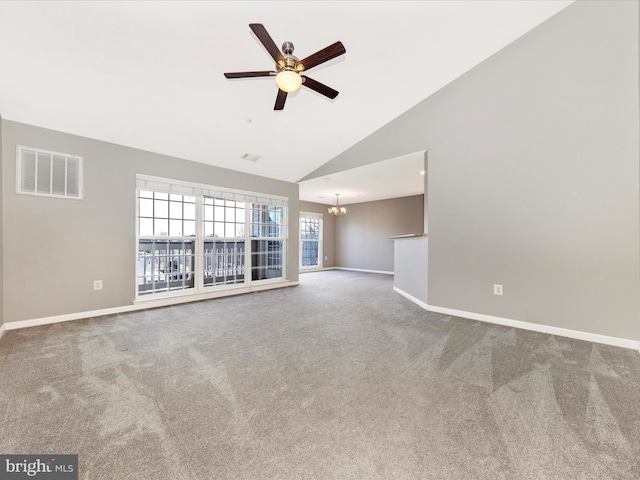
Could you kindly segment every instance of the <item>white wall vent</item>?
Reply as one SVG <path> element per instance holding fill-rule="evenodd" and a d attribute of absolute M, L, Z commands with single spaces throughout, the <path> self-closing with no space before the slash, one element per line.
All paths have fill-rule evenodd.
<path fill-rule="evenodd" d="M 80 156 L 54 152 L 22 146 L 17 146 L 16 176 L 16 193 L 74 199 L 82 199 L 83 160 Z"/>
<path fill-rule="evenodd" d="M 245 153 L 241 158 L 248 161 L 253 162 L 258 162 L 256 161 L 260 158 L 259 156 L 247 153 Z"/>

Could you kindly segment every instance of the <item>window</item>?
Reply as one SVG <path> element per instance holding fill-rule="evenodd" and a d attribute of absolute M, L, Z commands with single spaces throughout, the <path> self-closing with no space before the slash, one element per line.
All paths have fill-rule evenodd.
<path fill-rule="evenodd" d="M 259 280 L 275 278 L 281 278 L 283 274 L 283 266 L 284 230 L 283 226 L 284 218 L 282 207 L 262 204 L 253 204 L 251 208 L 251 256 L 252 280 Z"/>
<path fill-rule="evenodd" d="M 300 268 L 322 267 L 322 214 L 304 212 L 300 212 Z"/>
<path fill-rule="evenodd" d="M 245 212 L 245 202 L 204 196 L 203 201 L 204 251 L 204 286 L 244 283 L 245 267 L 245 227 L 246 223 Z"/>
<path fill-rule="evenodd" d="M 193 293 L 210 291 L 220 287 L 230 288 L 249 285 L 253 282 L 272 281 L 285 278 L 287 199 L 194 184 L 184 184 L 139 174 L 137 181 L 137 227 L 138 257 L 137 274 L 138 296 L 157 294 L 169 294 L 176 291 L 191 289 Z"/>
<path fill-rule="evenodd" d="M 195 237 L 195 197 L 176 194 L 139 190 L 139 236 L 154 236 L 191 237 Z"/>
<path fill-rule="evenodd" d="M 16 193 L 65 198 L 82 199 L 82 157 L 21 146 L 17 146 L 16 176 Z"/>
<path fill-rule="evenodd" d="M 138 197 L 138 294 L 142 295 L 194 288 L 194 273 L 196 205 L 196 197 L 170 193 L 144 190 L 139 189 Z"/>
<path fill-rule="evenodd" d="M 144 239 L 139 239 L 138 273 L 138 291 L 140 295 L 186 289 L 194 287 L 194 241 Z"/>

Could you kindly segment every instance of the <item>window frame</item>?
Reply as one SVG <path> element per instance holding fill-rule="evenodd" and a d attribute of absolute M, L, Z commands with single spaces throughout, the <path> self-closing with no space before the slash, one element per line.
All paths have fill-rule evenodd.
<path fill-rule="evenodd" d="M 135 270 L 135 292 L 134 303 L 180 296 L 200 295 L 204 298 L 217 296 L 216 292 L 236 289 L 240 290 L 272 283 L 288 283 L 287 260 L 288 243 L 287 239 L 289 210 L 287 197 L 246 191 L 210 185 L 187 182 L 141 174 L 137 174 L 135 192 Z M 140 294 L 138 283 L 138 265 L 140 240 L 149 237 L 140 235 L 139 225 L 140 211 L 139 190 L 146 190 L 194 196 L 196 205 L 196 236 L 191 238 L 195 241 L 194 266 L 194 287 L 164 292 Z M 245 202 L 245 237 L 235 237 L 234 240 L 245 240 L 244 263 L 244 283 L 204 285 L 204 244 L 207 239 L 216 238 L 226 241 L 228 237 L 205 237 L 204 232 L 204 196 Z M 280 277 L 255 280 L 251 279 L 251 241 L 258 239 L 251 236 L 250 214 L 254 204 L 282 206 L 282 236 L 274 240 L 282 240 L 282 273 Z M 172 240 L 171 236 L 161 236 L 161 240 Z"/>
<path fill-rule="evenodd" d="M 251 276 L 251 282 L 277 282 L 286 277 L 287 238 L 287 227 L 288 207 L 279 205 L 268 205 L 261 203 L 251 204 L 249 211 L 249 230 L 248 234 L 251 244 L 248 250 L 250 260 Z M 281 277 L 269 277 L 253 280 L 254 273 L 261 271 L 270 271 L 270 259 L 274 254 L 271 250 L 269 244 L 275 242 L 281 242 L 282 246 L 281 250 L 275 253 L 280 255 L 281 263 Z M 270 219 L 269 215 L 272 207 L 276 209 L 281 208 L 281 223 L 274 225 L 270 225 Z M 254 210 L 254 204 L 267 209 L 262 208 L 258 211 L 266 214 L 267 222 L 261 217 L 259 222 L 254 222 L 253 214 Z M 266 264 L 254 265 L 254 254 L 258 258 L 259 253 L 267 258 Z M 265 241 L 267 244 L 267 250 L 253 250 L 254 243 L 264 244 Z M 280 235 L 271 235 L 273 227 Z M 254 235 L 254 228 L 258 229 L 259 235 Z M 267 234 L 265 235 L 265 226 Z"/>
<path fill-rule="evenodd" d="M 151 190 L 136 187 L 136 247 L 137 253 L 136 272 L 136 299 L 157 298 L 162 295 L 179 294 L 195 289 L 197 285 L 196 269 L 198 250 L 197 232 L 198 224 L 198 199 L 194 196 L 194 203 L 186 200 L 187 195 L 180 193 Z M 160 258 L 167 260 L 172 256 L 169 252 L 173 244 L 180 242 L 184 245 L 188 242 L 193 244 L 191 254 L 187 255 L 183 252 L 179 257 L 191 257 L 192 270 L 175 273 L 185 285 L 185 274 L 191 275 L 193 286 L 180 288 L 172 287 L 169 278 L 173 272 L 165 270 L 154 272 L 155 264 L 160 262 Z M 152 266 L 151 281 L 152 289 L 141 294 L 140 283 L 140 242 L 148 241 L 152 242 L 152 249 L 151 262 Z M 170 226 L 172 221 L 171 203 L 179 203 L 176 199 L 172 197 L 177 195 L 181 197 L 180 201 L 182 212 L 180 220 L 182 224 L 180 231 L 181 235 L 172 235 L 174 229 Z M 141 200 L 150 200 L 152 205 L 152 213 L 151 218 L 147 215 L 141 216 L 140 208 Z M 140 235 L 141 219 L 152 219 L 151 234 Z M 156 219 L 167 221 L 167 230 L 166 235 L 156 233 Z M 155 216 L 156 202 L 166 202 L 166 216 Z M 156 255 L 156 243 L 165 242 L 169 245 L 164 256 Z M 192 235 L 186 235 L 184 231 L 185 222 L 194 221 L 196 233 Z M 195 211 L 192 219 L 185 216 L 185 204 L 194 205 Z M 152 193 L 151 197 L 141 197 L 141 191 L 146 191 Z M 156 293 L 156 283 L 167 284 Z M 156 193 L 166 195 L 166 199 L 156 197 Z M 162 277 L 166 278 L 164 282 L 154 280 Z M 146 272 L 146 258 L 145 260 L 145 274 Z M 144 278 L 150 275 L 144 274 Z M 177 220 L 174 215 L 173 221 Z"/>
<path fill-rule="evenodd" d="M 202 195 L 202 219 L 201 224 L 203 228 L 202 235 L 202 260 L 203 264 L 202 273 L 202 285 L 205 290 L 211 290 L 213 286 L 220 288 L 224 286 L 242 286 L 247 285 L 247 270 L 249 250 L 247 247 L 247 217 L 251 203 L 248 203 L 243 200 L 231 199 L 218 196 L 214 197 L 207 195 Z M 210 242 L 215 244 L 221 242 L 225 244 L 232 243 L 244 243 L 242 281 L 216 283 L 215 275 L 210 278 L 214 278 L 210 284 L 205 281 L 205 274 L 209 271 L 206 267 L 205 260 L 205 243 Z M 243 202 L 244 218 L 242 224 L 244 227 L 244 235 L 238 237 L 236 229 L 236 235 L 232 236 L 227 236 L 227 223 L 238 225 L 237 216 L 239 208 L 236 204 L 240 202 Z M 222 223 L 224 228 L 225 234 L 222 236 L 215 236 L 216 227 L 216 223 Z M 232 222 L 226 222 L 227 212 L 227 208 L 233 208 L 235 220 Z M 224 221 L 216 220 L 216 207 L 224 209 Z M 207 219 L 205 210 L 208 206 L 212 206 L 211 220 Z M 217 258 L 215 251 L 212 255 L 212 272 L 216 271 L 215 261 Z M 207 235 L 206 223 L 211 223 L 213 235 Z M 224 205 L 216 205 L 217 200 L 224 200 Z M 206 203 L 205 198 L 209 198 L 214 201 L 210 204 Z M 227 205 L 227 201 L 236 203 L 233 207 Z M 236 268 L 236 281 L 237 279 L 237 266 Z"/>
<path fill-rule="evenodd" d="M 324 223 L 323 214 L 312 212 L 305 212 L 301 211 L 299 215 L 299 226 L 298 230 L 299 242 L 299 267 L 300 271 L 305 271 L 324 268 L 323 242 L 324 228 Z M 303 265 L 303 255 L 304 251 L 303 244 L 305 242 L 318 242 L 318 265 Z M 302 236 L 303 232 L 302 225 L 303 220 L 317 220 L 319 223 L 319 233 L 318 240 L 308 239 L 303 239 Z"/>

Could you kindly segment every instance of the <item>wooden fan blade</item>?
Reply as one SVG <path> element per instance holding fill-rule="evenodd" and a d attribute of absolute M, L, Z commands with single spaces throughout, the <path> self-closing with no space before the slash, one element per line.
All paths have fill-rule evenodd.
<path fill-rule="evenodd" d="M 320 64 L 346 53 L 346 49 L 342 43 L 339 41 L 297 62 L 303 65 L 305 71 L 310 69 Z"/>
<path fill-rule="evenodd" d="M 277 63 L 281 63 L 284 67 L 285 60 L 282 53 L 273 40 L 267 31 L 265 27 L 261 24 L 250 24 L 249 26 L 257 37 L 267 50 L 272 57 Z"/>
<path fill-rule="evenodd" d="M 301 75 L 303 81 L 303 85 L 327 97 L 332 99 L 336 98 L 339 92 L 313 79 L 303 75 Z"/>
<path fill-rule="evenodd" d="M 278 92 L 275 105 L 273 110 L 282 110 L 284 107 L 287 96 L 287 92 L 281 91 L 283 90 L 278 89 Z"/>
<path fill-rule="evenodd" d="M 224 73 L 225 77 L 230 79 L 243 78 L 256 77 L 260 77 L 276 75 L 277 72 L 267 71 L 251 71 L 249 72 L 238 72 Z"/>

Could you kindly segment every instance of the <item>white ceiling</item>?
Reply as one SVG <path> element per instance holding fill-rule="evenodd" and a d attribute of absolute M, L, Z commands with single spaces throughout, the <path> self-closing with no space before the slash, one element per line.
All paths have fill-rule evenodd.
<path fill-rule="evenodd" d="M 574 0 L 420 1 L 179 1 L 29 2 L 0 0 L 0 113 L 3 118 L 263 176 L 296 182 L 562 9 Z M 278 46 L 287 39 L 296 45 L 295 55 L 302 58 L 340 39 L 348 53 L 309 71 L 309 76 L 341 92 L 334 101 L 306 88 L 288 96 L 284 111 L 273 111 L 277 89 L 271 77 L 227 81 L 222 72 L 272 70 L 273 61 L 248 27 L 249 23 L 263 23 Z M 347 174 L 332 176 L 331 189 L 319 194 L 317 182 L 303 182 L 300 197 L 305 200 L 334 194 L 340 184 L 342 203 L 372 197 L 373 186 L 338 183 L 351 177 Z M 374 168 L 360 170 L 356 178 L 375 179 L 381 173 Z M 260 156 L 256 163 L 240 158 L 247 153 Z"/>
<path fill-rule="evenodd" d="M 300 199 L 305 201 L 335 205 L 336 201 L 336 193 L 340 193 L 340 204 L 345 205 L 415 195 L 424 194 L 424 160 L 425 152 L 422 151 L 383 161 L 300 182 Z"/>

